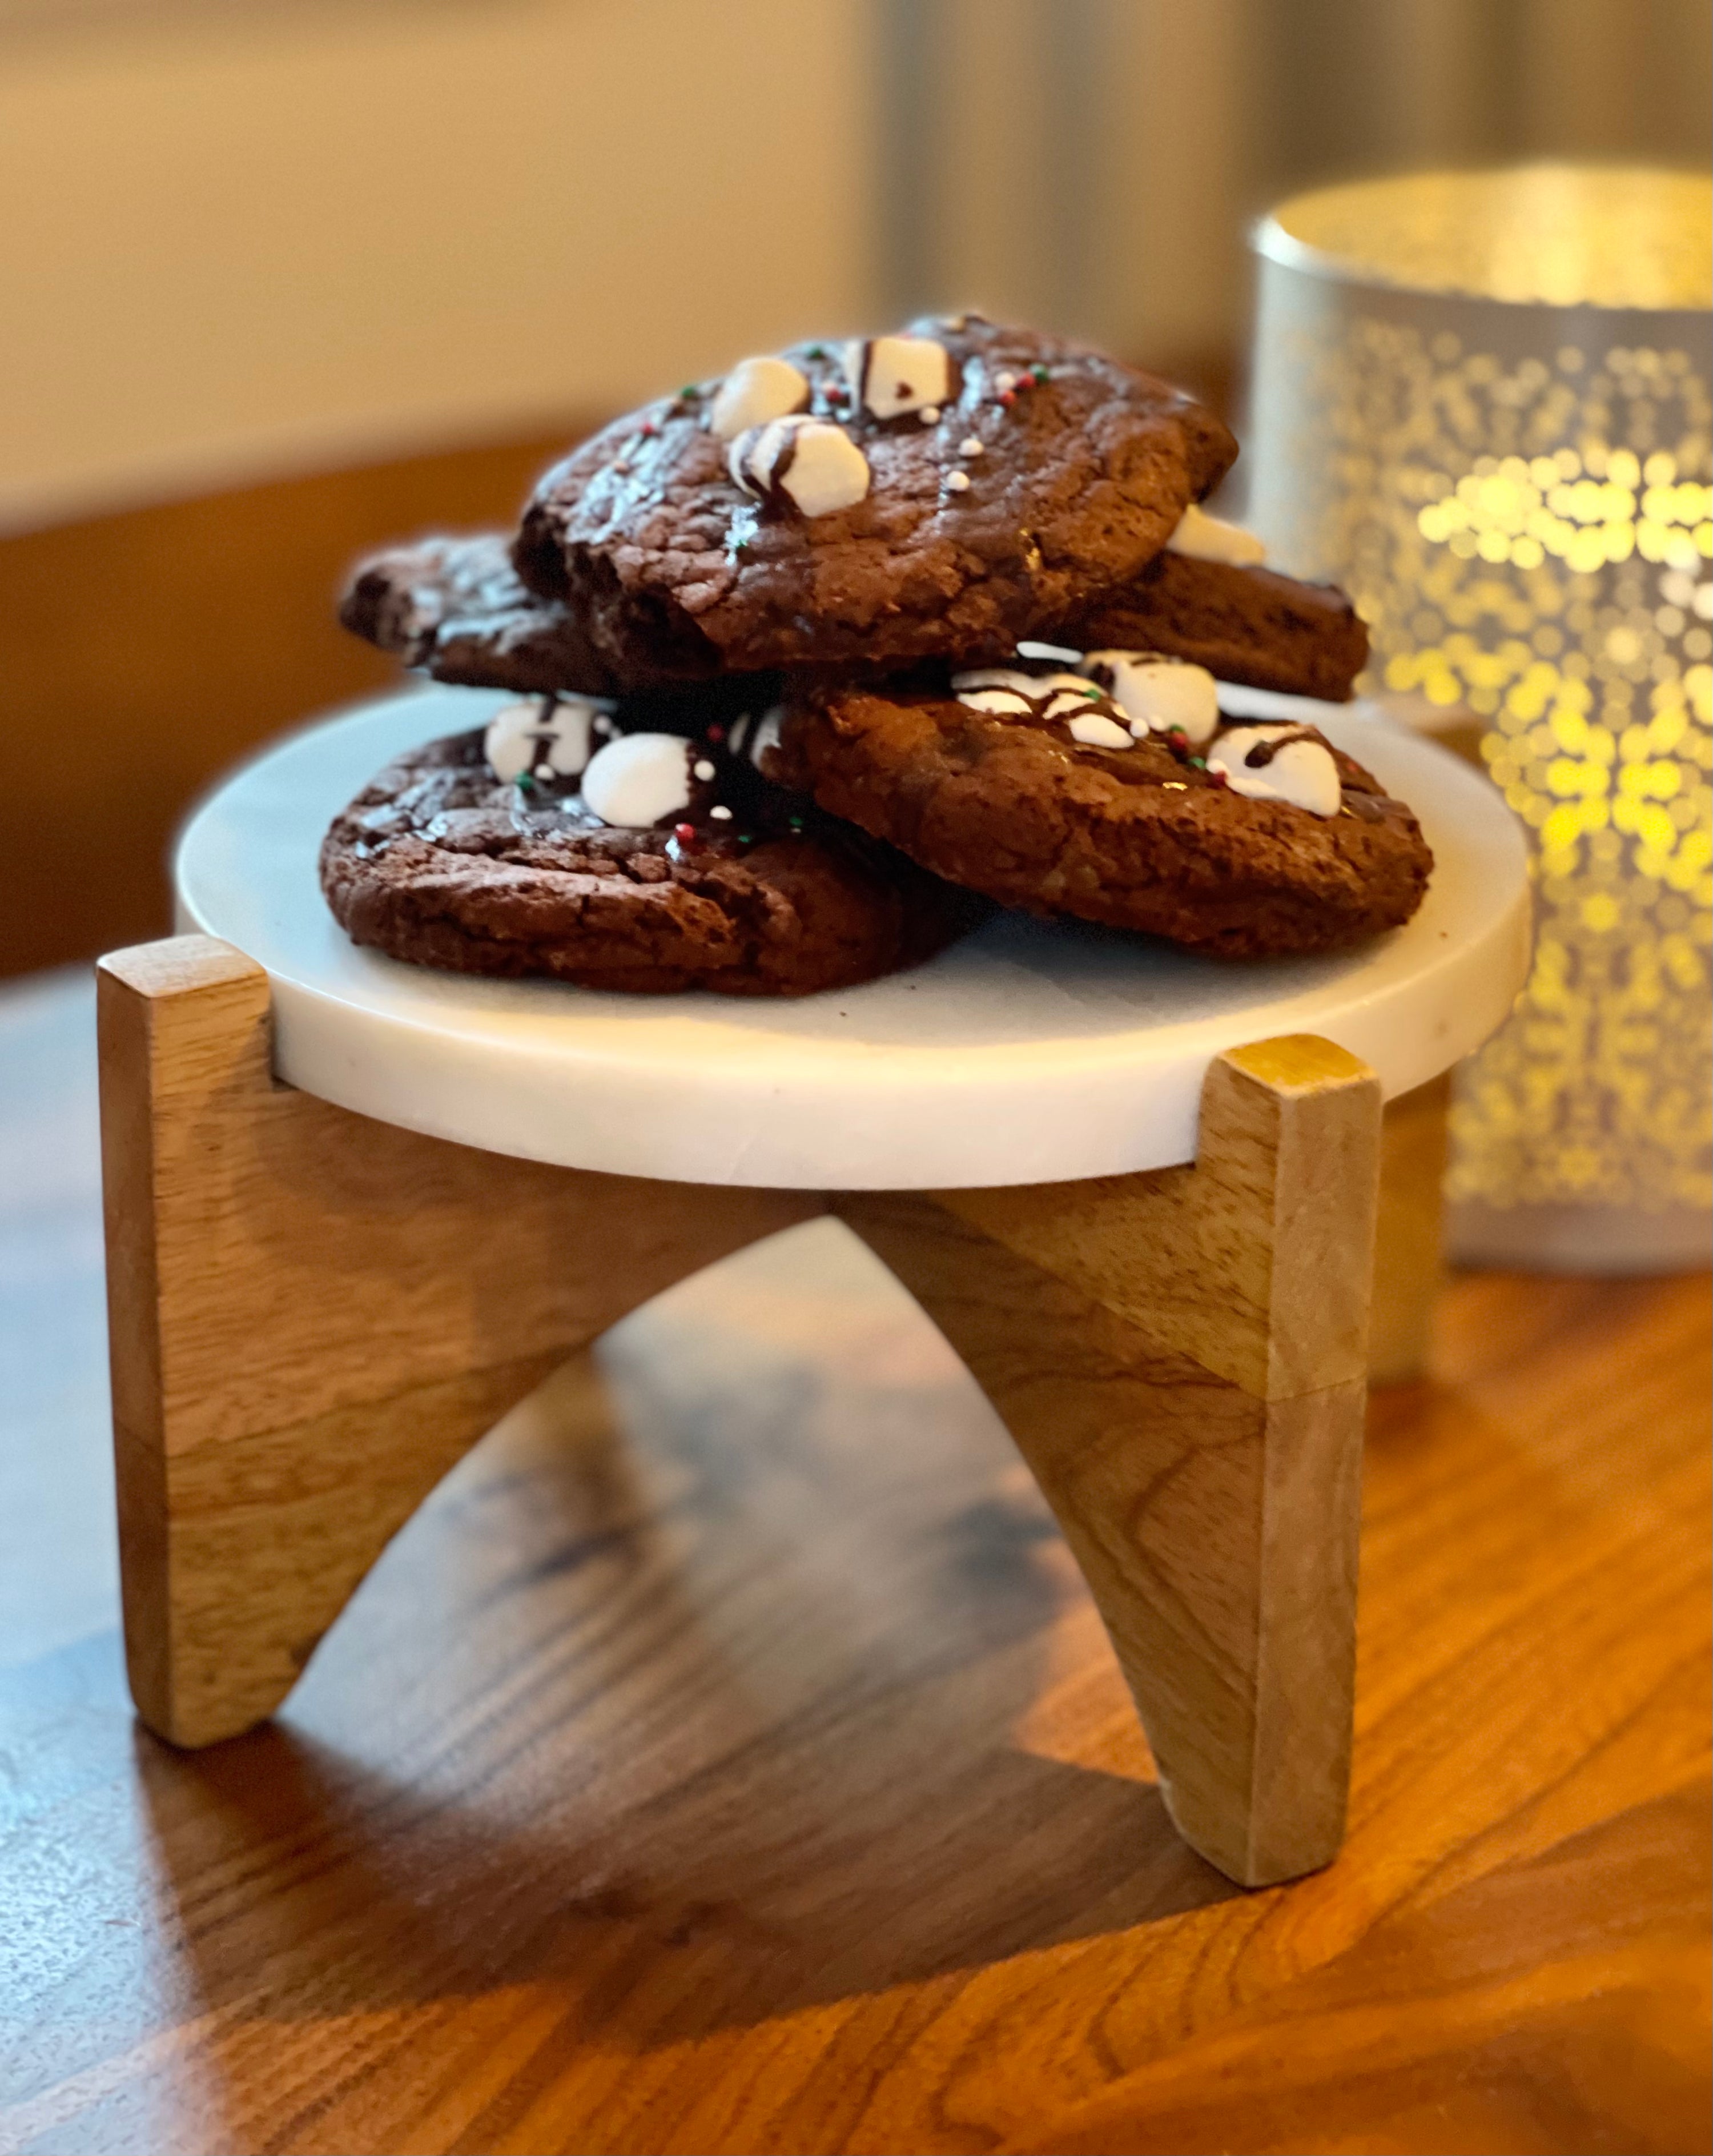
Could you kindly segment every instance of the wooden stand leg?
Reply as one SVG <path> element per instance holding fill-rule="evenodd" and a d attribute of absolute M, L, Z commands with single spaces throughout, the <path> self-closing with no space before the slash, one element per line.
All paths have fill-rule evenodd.
<path fill-rule="evenodd" d="M 462 1453 L 569 1353 L 666 1286 L 755 1240 L 825 1209 L 818 1196 L 655 1183 L 548 1168 L 445 1143 L 344 1112 L 272 1080 L 267 976 L 232 947 L 187 937 L 119 953 L 103 962 L 99 979 L 104 1168 L 113 1390 L 127 1658 L 138 1712 L 159 1735 L 199 1747 L 242 1731 L 271 1713 L 384 1545 Z"/>
<path fill-rule="evenodd" d="M 344 1112 L 273 1081 L 266 975 L 229 946 L 191 937 L 117 954 L 101 965 L 100 1004 L 112 1366 L 128 1662 L 139 1713 L 163 1737 L 193 1747 L 239 1732 L 272 1712 L 383 1546 L 460 1454 L 567 1354 L 679 1278 L 831 1204 L 914 1291 L 992 1398 L 1052 1502 L 1107 1624 L 1155 1748 L 1168 1803 L 1185 1837 L 1233 1878 L 1252 1886 L 1291 1876 L 1329 1861 L 1342 1834 L 1350 1734 L 1358 1482 L 1380 1125 L 1377 1083 L 1362 1064 L 1319 1040 L 1285 1039 L 1230 1052 L 1209 1070 L 1195 1166 L 1064 1185 L 933 1194 L 822 1195 L 646 1182 L 537 1165 L 429 1139 Z"/>
<path fill-rule="evenodd" d="M 838 1199 L 834 1208 L 913 1291 L 992 1398 L 1054 1507 L 1107 1625 L 1151 1742 L 1171 1813 L 1186 1839 L 1231 1877 L 1251 1887 L 1289 1878 L 1328 1862 L 1342 1838 L 1349 1764 L 1360 1469 L 1380 1124 L 1378 1081 L 1357 1059 L 1320 1040 L 1292 1037 L 1241 1049 L 1218 1059 L 1205 1084 L 1195 1166 L 1068 1185 Z"/>
<path fill-rule="evenodd" d="M 1443 1276 L 1443 1183 L 1446 1163 L 1451 1075 L 1449 1071 L 1388 1103 L 1384 1111 L 1369 1358 L 1370 1385 L 1406 1383 L 1423 1375 L 1428 1368 L 1433 1313 Z"/>

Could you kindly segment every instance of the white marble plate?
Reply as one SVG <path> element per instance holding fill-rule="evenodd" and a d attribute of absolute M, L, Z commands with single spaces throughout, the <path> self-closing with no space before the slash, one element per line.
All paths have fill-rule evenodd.
<path fill-rule="evenodd" d="M 1210 1057 L 1225 1047 L 1283 1033 L 1321 1033 L 1371 1062 L 1391 1096 L 1419 1085 L 1480 1044 L 1505 1016 L 1526 975 L 1529 910 L 1523 834 L 1491 787 L 1451 756 L 1350 706 L 1326 726 L 1418 812 L 1439 863 L 1424 907 L 1410 925 L 1351 955 L 1226 965 L 1112 932 L 1006 915 L 914 973 L 801 1000 L 746 1000 L 699 993 L 658 998 L 432 973 L 355 948 L 326 912 L 315 875 L 320 836 L 336 810 L 400 747 L 482 721 L 500 697 L 435 687 L 365 705 L 284 739 L 230 778 L 192 815 L 175 863 L 181 924 L 229 941 L 265 966 L 274 983 L 278 1075 L 291 1084 L 359 1112 L 476 1147 L 583 1168 L 715 1183 L 833 1188 L 999 1185 L 1151 1168 L 1193 1158 L 1199 1087 Z"/>

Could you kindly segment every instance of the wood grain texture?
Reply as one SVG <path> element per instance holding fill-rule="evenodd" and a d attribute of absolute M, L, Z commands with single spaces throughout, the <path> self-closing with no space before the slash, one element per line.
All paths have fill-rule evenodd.
<path fill-rule="evenodd" d="M 307 714 L 397 682 L 397 663 L 339 629 L 334 607 L 347 567 L 361 552 L 428 530 L 469 530 L 510 524 L 538 473 L 589 428 L 587 415 L 551 433 L 283 480 L 194 500 L 163 502 L 54 529 L 0 537 L 0 618 L 6 624 L 8 784 L 0 791 L 0 851 L 22 902 L 0 908 L 0 976 L 60 964 L 167 932 L 172 918 L 166 864 L 171 836 L 192 801 L 241 755 Z"/>
<path fill-rule="evenodd" d="M 1256 2153 L 1325 2149 L 1583 2152 L 1675 2156 L 1707 2146 L 1707 1936 L 1713 1908 L 1706 1860 L 1713 1810 L 1705 1786 L 1645 1801 L 1532 1859 L 1455 1888 L 1438 1902 L 1387 1916 L 1355 1949 L 1288 1994 L 1233 2015 L 1228 2025 L 1126 2076 L 1098 2098 L 1059 2117 L 1049 2137 L 1009 2144 L 1022 2156 L 1216 2156 L 1237 2146 Z M 1251 2090 L 1237 2143 L 1228 2088 L 1234 2081 Z M 1426 1971 L 1434 1984 L 1433 2012 L 1422 2010 Z"/>
<path fill-rule="evenodd" d="M 1325 1041 L 1291 1035 L 1236 1050 L 1212 1064 L 1203 1096 L 1196 1166 L 1141 1175 L 941 1195 L 945 1207 L 1169 1348 L 1259 1399 L 1288 1399 L 1364 1376 L 1378 1147 L 1379 1086 L 1365 1065 Z"/>
<path fill-rule="evenodd" d="M 352 2156 L 352 2152 L 1149 2150 L 1686 2152 L 1706 2148 L 1707 1294 L 1705 1282 L 1458 1278 L 1442 1299 L 1428 1378 L 1376 1396 L 1367 1447 L 1354 1777 L 1347 1844 L 1332 1867 L 1286 1888 L 1238 1894 L 1172 1834 L 1116 1659 L 1054 1525 L 975 1385 L 881 1267 L 827 1221 L 768 1241 L 669 1292 L 570 1363 L 464 1460 L 387 1550 L 275 1724 L 208 1753 L 173 1752 L 133 1725 L 115 1631 L 58 1633 L 0 1674 L 0 2147 L 35 2156 Z M 0 1389 L 8 1456 L 28 1449 L 47 1476 L 95 1455 L 100 1397 L 49 1381 L 100 1332 L 100 1237 L 74 1183 L 44 1206 L 0 1178 L 0 1229 L 61 1253 L 44 1302 L 19 1265 L 0 1273 L 0 1366 L 43 1376 L 23 1423 L 17 1387 Z M 0 1062 L 17 1158 L 74 1147 L 59 1051 L 20 1043 L 0 1001 Z M 0 1568 L 29 1545 L 40 1597 L 85 1608 L 69 1494 L 53 1548 L 45 1512 L 0 1508 Z M 81 1533 L 105 1534 L 105 1497 L 90 1485 Z"/>
<path fill-rule="evenodd" d="M 273 1081 L 269 980 L 254 963 L 213 938 L 182 937 L 113 955 L 99 969 L 110 1356 L 128 1651 L 138 1709 L 155 1730 L 180 1744 L 204 1744 L 248 1728 L 277 1707 L 375 1557 L 464 1451 L 576 1348 L 677 1279 L 822 1209 L 788 1192 L 700 1190 L 541 1166 L 431 1140 L 341 1111 Z"/>
<path fill-rule="evenodd" d="M 1378 1081 L 1356 1059 L 1324 1042 L 1290 1037 L 1216 1059 L 1204 1087 L 1195 1167 L 1072 1184 L 837 1199 L 834 1208 L 910 1290 L 995 1404 L 1034 1474 L 1088 1581 L 1147 1730 L 1167 1809 L 1190 1844 L 1241 1884 L 1272 1884 L 1331 1861 L 1343 1830 L 1349 1764 L 1367 1286 L 1372 1262 L 1380 1106 Z"/>
<path fill-rule="evenodd" d="M 575 1349 L 690 1272 L 827 1207 L 821 1196 L 630 1180 L 544 1168 L 376 1127 L 274 1082 L 268 977 L 229 945 L 187 937 L 110 956 L 99 971 L 116 1474 L 128 1661 L 139 1712 L 158 1734 L 192 1747 L 238 1734 L 274 1711 L 386 1543 L 467 1448 Z M 1380 1107 L 1374 1075 L 1341 1049 L 1295 1036 L 1233 1051 L 1209 1069 L 1194 1168 L 1085 1184 L 832 1202 L 936 1320 L 1013 1432 L 1091 1584 L 1153 1743 L 1168 1810 L 1189 1843 L 1242 1885 L 1270 1884 L 1329 1862 L 1342 1834 L 1349 1763 L 1359 1463 Z"/>
<path fill-rule="evenodd" d="M 1444 1180 L 1448 1150 L 1448 1122 L 1452 1075 L 1448 1072 L 1387 1103 L 1382 1116 L 1381 1166 L 1368 1352 L 1369 1383 L 1381 1386 L 1412 1382 L 1424 1375 L 1429 1364 L 1431 1321 L 1444 1272 Z"/>

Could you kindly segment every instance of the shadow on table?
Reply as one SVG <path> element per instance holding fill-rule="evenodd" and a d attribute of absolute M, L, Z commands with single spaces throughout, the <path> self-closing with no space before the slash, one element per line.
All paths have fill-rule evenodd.
<path fill-rule="evenodd" d="M 640 2049 L 1136 1925 L 1229 1897 L 1235 1890 L 1176 1838 L 1120 1677 L 1052 1521 L 981 1394 L 909 1300 L 842 1229 L 817 1223 L 675 1289 L 612 1334 L 487 1439 L 389 1552 L 311 1668 L 281 1724 L 202 1755 L 176 1754 L 139 1732 L 136 1762 L 158 1867 L 177 1908 L 190 1974 L 206 2003 L 288 2020 L 532 1984 L 559 1990 L 581 2035 Z"/>

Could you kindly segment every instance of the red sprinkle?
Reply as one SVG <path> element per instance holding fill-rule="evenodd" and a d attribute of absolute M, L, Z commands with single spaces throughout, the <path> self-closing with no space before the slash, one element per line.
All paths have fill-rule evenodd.
<path fill-rule="evenodd" d="M 1010 407 L 1015 403 L 1015 393 L 1013 389 L 1000 392 L 998 400 L 1003 407 Z"/>
<path fill-rule="evenodd" d="M 658 424 L 651 418 L 642 423 L 641 432 L 646 436 L 655 436 L 659 431 Z"/>
<path fill-rule="evenodd" d="M 695 834 L 695 826 L 688 823 L 680 823 L 674 827 L 673 836 L 680 842 L 688 842 L 694 839 Z"/>
<path fill-rule="evenodd" d="M 1228 783 L 1227 775 L 1222 769 L 1208 768 L 1207 777 L 1218 787 L 1225 787 Z"/>
<path fill-rule="evenodd" d="M 726 737 L 726 730 L 723 725 L 715 724 L 706 727 L 706 737 L 709 741 L 716 742 L 722 742 Z"/>

